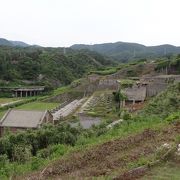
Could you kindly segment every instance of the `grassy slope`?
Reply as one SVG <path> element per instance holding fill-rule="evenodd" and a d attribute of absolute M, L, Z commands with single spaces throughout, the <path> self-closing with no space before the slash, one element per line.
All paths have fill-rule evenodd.
<path fill-rule="evenodd" d="M 154 98 L 147 106 L 145 110 L 145 112 L 149 109 L 148 113 L 154 116 L 150 117 L 152 116 L 145 117 L 143 113 L 143 115 L 142 120 L 139 116 L 139 119 L 135 120 L 128 125 L 126 124 L 120 126 L 98 137 L 93 137 L 87 138 L 83 137 L 79 138 L 78 142 L 74 148 L 71 148 L 70 152 L 74 152 L 75 151 L 80 150 L 80 154 L 84 154 L 85 149 L 88 148 L 92 149 L 96 148 L 96 145 L 98 145 L 102 144 L 111 140 L 110 142 L 115 139 L 124 139 L 129 136 L 143 131 L 148 128 L 152 130 L 155 129 L 159 129 L 158 132 L 160 130 L 169 127 L 168 122 L 161 118 L 161 114 L 163 114 L 163 118 L 164 117 L 165 110 L 166 112 L 169 107 L 171 109 L 171 113 L 177 111 L 179 106 L 179 104 L 176 104 L 176 107 L 173 108 L 172 99 L 171 101 L 172 96 L 178 98 L 179 96 L 179 86 L 178 85 L 171 87 L 166 91 L 160 95 Z M 152 160 L 152 156 L 142 156 L 136 160 L 134 163 L 131 163 L 127 164 L 126 168 L 133 168 L 148 162 L 148 161 Z M 152 103 L 156 102 L 158 105 L 161 101 L 161 107 L 162 105 L 162 99 L 164 103 L 163 109 L 158 113 L 160 114 L 154 114 L 154 110 L 156 113 L 156 108 L 152 109 Z M 172 133 L 165 138 L 162 133 L 159 133 L 160 137 L 162 137 L 162 142 L 158 139 L 157 141 L 159 145 L 163 142 L 166 140 L 167 142 L 169 137 L 175 138 L 175 135 Z M 154 140 L 147 145 L 153 146 L 154 142 Z M 114 169 L 116 173 L 120 171 L 118 169 L 118 171 Z M 71 158 L 71 156 L 64 156 L 68 158 L 68 157 Z M 166 102 L 164 99 L 166 96 Z M 167 133 L 163 134 L 166 136 Z M 170 114 L 166 114 L 167 116 Z M 132 151 L 136 151 L 135 149 Z M 91 161 L 91 159 L 88 160 Z"/>

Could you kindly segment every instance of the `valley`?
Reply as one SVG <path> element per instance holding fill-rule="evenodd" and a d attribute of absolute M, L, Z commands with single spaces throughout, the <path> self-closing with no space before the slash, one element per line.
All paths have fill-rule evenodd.
<path fill-rule="evenodd" d="M 171 172 L 171 168 L 168 163 L 172 163 L 175 167 L 173 172 L 175 177 L 179 177 L 178 170 L 179 164 L 179 160 L 173 160 L 179 158 L 177 147 L 180 142 L 179 137 L 180 129 L 179 125 L 180 115 L 180 91 L 179 56 L 174 56 L 171 60 L 163 58 L 158 60 L 139 60 L 124 64 L 119 63 L 109 60 L 105 61 L 100 59 L 101 55 L 96 56 L 92 53 L 69 50 L 69 55 L 63 55 L 63 50 L 61 56 L 67 60 L 62 62 L 61 59 L 47 59 L 48 63 L 58 61 L 62 64 L 69 60 L 70 56 L 76 56 L 80 53 L 83 57 L 82 62 L 78 59 L 84 72 L 79 74 L 73 70 L 77 75 L 67 82 L 64 78 L 67 74 L 62 74 L 63 79 L 58 79 L 60 77 L 55 73 L 52 77 L 47 70 L 43 76 L 40 70 L 32 80 L 24 80 L 17 77 L 8 81 L 4 75 L 1 81 L 0 115 L 1 117 L 0 125 L 1 129 L 0 148 L 0 179 L 6 179 L 10 178 L 15 179 L 74 179 L 94 178 L 99 179 L 139 179 L 158 178 L 157 169 L 167 168 L 167 178 Z M 161 148 L 167 143 L 173 153 L 167 157 L 168 149 L 163 149 L 160 156 L 158 154 Z M 52 51 L 57 55 L 57 49 L 47 49 L 41 50 L 33 49 L 33 53 L 40 51 L 47 51 L 46 55 Z M 44 87 L 39 94 L 36 87 Z M 41 52 L 37 57 L 42 56 L 45 52 Z M 42 80 L 38 79 L 39 75 L 42 75 Z M 84 61 L 87 57 L 89 62 Z M 17 54 L 17 47 L 15 51 Z M 82 64 L 86 62 L 85 66 Z M 53 83 L 56 81 L 60 83 Z M 26 49 L 25 52 L 30 50 Z"/>

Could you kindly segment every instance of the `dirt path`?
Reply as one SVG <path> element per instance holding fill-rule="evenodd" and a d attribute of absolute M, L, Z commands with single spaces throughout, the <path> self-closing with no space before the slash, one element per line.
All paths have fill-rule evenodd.
<path fill-rule="evenodd" d="M 92 149 L 81 152 L 75 152 L 73 153 L 65 159 L 61 159 L 40 172 L 32 174 L 21 179 L 25 179 L 32 180 L 46 179 L 50 178 L 51 179 L 70 179 L 74 177 L 78 179 L 82 179 L 86 178 L 95 177 L 107 176 L 114 177 L 114 172 L 115 172 L 121 175 L 127 170 L 129 163 L 136 162 L 139 158 L 153 154 L 156 150 L 161 144 L 166 142 L 170 142 L 174 140 L 174 136 L 180 133 L 180 124 L 172 125 L 160 131 L 147 129 L 143 132 L 133 136 L 130 136 L 124 139 L 119 139 L 102 144 L 92 148 Z"/>

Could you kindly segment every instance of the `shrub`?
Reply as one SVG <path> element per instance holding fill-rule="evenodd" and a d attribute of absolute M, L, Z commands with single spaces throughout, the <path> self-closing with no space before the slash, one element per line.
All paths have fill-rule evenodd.
<path fill-rule="evenodd" d="M 180 120 L 180 112 L 175 112 L 177 113 L 173 113 L 168 116 L 165 120 L 169 122 L 173 122 L 177 120 Z"/>
<path fill-rule="evenodd" d="M 37 170 L 41 165 L 42 167 L 43 161 L 43 160 L 37 157 L 33 157 L 31 160 L 31 170 Z"/>
<path fill-rule="evenodd" d="M 13 151 L 13 155 L 12 159 L 15 161 L 23 163 L 29 160 L 30 160 L 31 156 L 32 156 L 31 151 L 31 147 L 20 145 L 16 145 L 15 147 L 14 145 Z"/>

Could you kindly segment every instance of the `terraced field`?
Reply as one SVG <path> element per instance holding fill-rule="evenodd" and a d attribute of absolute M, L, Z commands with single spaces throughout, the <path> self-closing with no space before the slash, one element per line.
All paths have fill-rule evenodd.
<path fill-rule="evenodd" d="M 104 116 L 106 113 L 106 115 L 111 112 L 112 112 L 114 106 L 113 102 L 113 98 L 112 91 L 98 91 L 100 92 L 95 92 L 87 101 L 81 108 L 79 112 L 80 113 L 86 114 L 92 116 Z"/>

